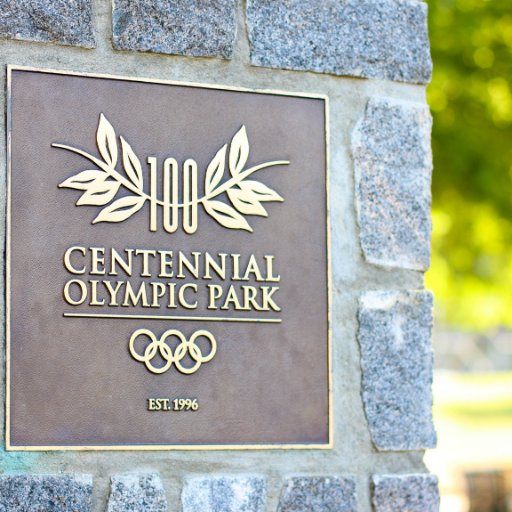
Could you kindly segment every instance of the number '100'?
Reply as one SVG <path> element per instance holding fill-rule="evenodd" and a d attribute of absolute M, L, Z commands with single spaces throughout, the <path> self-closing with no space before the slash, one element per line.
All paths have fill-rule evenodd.
<path fill-rule="evenodd" d="M 158 206 L 162 207 L 163 213 L 163 226 L 166 232 L 171 233 L 176 232 L 179 226 L 179 209 L 183 210 L 182 226 L 185 232 L 189 234 L 194 233 L 198 226 L 198 170 L 197 163 L 192 159 L 188 159 L 184 162 L 182 172 L 182 197 L 180 203 L 179 192 L 179 171 L 178 162 L 173 158 L 164 159 L 162 174 L 162 187 L 163 195 L 162 200 L 158 200 L 157 161 L 156 157 L 148 157 L 147 161 L 150 168 L 150 189 L 149 193 L 150 211 L 150 231 L 157 231 Z"/>

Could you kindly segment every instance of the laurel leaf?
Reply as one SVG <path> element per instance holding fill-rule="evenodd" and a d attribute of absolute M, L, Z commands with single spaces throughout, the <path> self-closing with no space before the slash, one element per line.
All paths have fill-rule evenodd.
<path fill-rule="evenodd" d="M 251 180 L 247 180 L 240 183 L 239 185 L 243 192 L 247 194 L 254 194 L 258 201 L 262 202 L 267 201 L 277 201 L 281 202 L 285 200 L 277 193 L 271 189 L 267 186 L 257 181 Z"/>
<path fill-rule="evenodd" d="M 67 179 L 58 185 L 61 188 L 69 188 L 79 190 L 87 190 L 93 183 L 98 182 L 104 182 L 108 176 L 105 172 L 98 170 L 85 170 Z"/>
<path fill-rule="evenodd" d="M 261 204 L 256 195 L 251 192 L 247 193 L 246 191 L 238 189 L 229 189 L 227 192 L 229 198 L 233 205 L 240 213 L 248 215 L 258 215 L 267 217 L 268 215 L 265 209 Z"/>
<path fill-rule="evenodd" d="M 114 197 L 118 191 L 121 183 L 114 181 L 104 181 L 104 182 L 97 184 L 93 187 L 87 189 L 78 200 L 76 204 L 77 206 L 88 205 L 102 206 L 110 202 Z"/>
<path fill-rule="evenodd" d="M 117 165 L 118 151 L 116 137 L 114 129 L 110 123 L 101 112 L 97 132 L 97 143 L 100 154 L 106 163 L 113 168 Z"/>
<path fill-rule="evenodd" d="M 100 222 L 122 222 L 141 209 L 144 204 L 146 199 L 144 197 L 136 196 L 127 196 L 119 199 L 100 211 L 96 218 L 91 222 L 94 224 Z"/>
<path fill-rule="evenodd" d="M 207 195 L 214 191 L 215 187 L 219 184 L 224 174 L 225 169 L 226 153 L 227 145 L 224 145 L 216 154 L 208 166 L 206 171 L 205 182 L 205 194 Z"/>
<path fill-rule="evenodd" d="M 247 162 L 249 151 L 249 142 L 247 137 L 245 125 L 243 125 L 239 131 L 234 136 L 230 145 L 229 158 L 229 170 L 232 177 L 236 177 L 243 169 Z"/>
<path fill-rule="evenodd" d="M 131 182 L 135 185 L 138 190 L 142 190 L 143 182 L 142 168 L 140 161 L 136 155 L 128 142 L 121 136 L 120 138 L 122 151 L 122 156 L 123 166 L 126 173 Z"/>
<path fill-rule="evenodd" d="M 247 221 L 232 207 L 222 202 L 209 200 L 202 203 L 207 213 L 222 226 L 231 229 L 242 229 L 251 232 L 253 231 Z"/>

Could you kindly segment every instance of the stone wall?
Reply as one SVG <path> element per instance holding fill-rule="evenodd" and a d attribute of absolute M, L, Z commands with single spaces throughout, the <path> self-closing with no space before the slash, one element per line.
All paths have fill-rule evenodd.
<path fill-rule="evenodd" d="M 73 71 L 327 94 L 330 101 L 330 222 L 331 226 L 334 449 L 324 450 L 226 451 L 0 452 L 0 510 L 10 511 L 252 511 L 387 511 L 432 512 L 438 509 L 437 481 L 422 465 L 423 450 L 436 446 L 431 414 L 432 353 L 430 348 L 432 296 L 423 289 L 423 272 L 428 268 L 430 255 L 431 119 L 425 101 L 425 86 L 431 75 L 425 3 L 418 0 L 167 0 L 0 0 L 0 72 L 4 81 L 7 64 Z M 0 166 L 5 176 L 6 165 L 5 126 L 2 122 Z M 1 199 L 5 200 L 3 179 Z M 5 110 L 5 94 L 0 99 Z"/>

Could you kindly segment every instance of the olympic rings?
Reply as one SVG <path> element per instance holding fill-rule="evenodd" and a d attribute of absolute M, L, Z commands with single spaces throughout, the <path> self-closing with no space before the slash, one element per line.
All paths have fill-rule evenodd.
<path fill-rule="evenodd" d="M 129 350 L 132 357 L 139 362 L 143 362 L 149 371 L 156 374 L 161 374 L 165 372 L 174 364 L 179 371 L 184 374 L 191 374 L 197 371 L 202 364 L 211 361 L 216 354 L 217 344 L 215 337 L 209 332 L 205 330 L 198 330 L 188 340 L 180 331 L 173 329 L 165 331 L 158 340 L 153 332 L 147 329 L 138 329 L 131 336 L 129 342 Z M 142 354 L 138 353 L 135 348 L 135 342 L 139 336 L 147 336 L 151 341 L 147 346 Z M 210 345 L 210 351 L 207 355 L 203 355 L 200 348 L 196 343 L 196 340 L 201 337 L 206 338 Z M 162 367 L 156 367 L 151 362 L 158 353 L 165 363 Z M 165 342 L 173 337 L 177 338 L 180 342 L 178 346 L 174 350 Z M 188 354 L 195 363 L 190 367 L 184 367 L 181 362 Z"/>

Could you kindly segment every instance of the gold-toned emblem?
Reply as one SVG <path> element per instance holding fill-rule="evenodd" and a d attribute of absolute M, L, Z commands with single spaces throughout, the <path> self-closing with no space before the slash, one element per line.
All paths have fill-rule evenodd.
<path fill-rule="evenodd" d="M 121 156 L 120 160 L 116 133 L 110 122 L 101 113 L 96 135 L 100 158 L 75 147 L 58 143 L 51 145 L 81 155 L 94 164 L 97 168 L 82 171 L 60 183 L 59 187 L 69 188 L 83 191 L 76 206 L 104 206 L 91 223 L 107 222 L 114 223 L 122 222 L 141 210 L 147 201 L 150 206 L 150 231 L 157 231 L 157 210 L 162 207 L 163 227 L 167 233 L 173 233 L 179 228 L 179 215 L 181 210 L 183 230 L 188 234 L 195 233 L 198 227 L 198 209 L 201 204 L 206 213 L 225 228 L 253 231 L 245 217 L 246 215 L 269 216 L 262 203 L 284 200 L 278 193 L 262 183 L 247 178 L 258 170 L 279 165 L 289 165 L 289 161 L 283 160 L 266 162 L 246 169 L 249 153 L 249 143 L 245 126 L 241 127 L 229 143 L 219 149 L 206 168 L 204 183 L 204 195 L 198 196 L 198 165 L 193 159 L 186 159 L 180 173 L 178 162 L 173 158 L 164 159 L 162 173 L 163 198 L 157 197 L 157 158 L 148 156 L 149 172 L 149 190 L 145 192 L 142 164 L 129 143 L 120 135 Z M 115 198 L 122 187 L 131 194 Z M 218 200 L 224 193 L 231 204 Z M 231 177 L 225 181 L 226 163 Z M 182 181 L 182 196 L 180 200 L 180 174 Z"/>
<path fill-rule="evenodd" d="M 178 330 L 174 329 L 167 330 L 158 338 L 151 330 L 142 328 L 135 331 L 130 338 L 129 345 L 129 350 L 132 357 L 139 362 L 143 362 L 148 370 L 155 374 L 162 374 L 171 368 L 173 364 L 181 373 L 189 375 L 195 373 L 203 363 L 209 362 L 215 356 L 217 348 L 217 343 L 215 338 L 209 331 L 201 330 L 194 332 L 188 341 L 183 333 Z M 142 337 L 146 337 L 151 340 L 142 353 L 138 352 L 135 347 L 136 340 Z M 196 342 L 201 337 L 207 339 L 210 345 L 210 349 L 207 355 L 203 355 L 202 351 Z M 182 364 L 182 360 L 188 355 L 194 363 L 191 367 L 187 367 Z M 159 355 L 166 363 L 162 366 L 154 366 L 153 361 Z M 179 342 L 174 351 L 168 344 L 172 338 L 176 338 Z"/>

